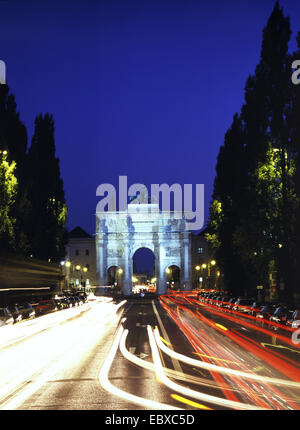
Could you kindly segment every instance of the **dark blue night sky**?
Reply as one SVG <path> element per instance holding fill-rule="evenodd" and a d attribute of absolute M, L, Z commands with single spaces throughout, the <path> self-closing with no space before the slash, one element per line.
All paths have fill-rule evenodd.
<path fill-rule="evenodd" d="M 215 172 L 216 158 L 234 114 L 240 111 L 246 79 L 252 73 L 259 60 L 262 32 L 275 4 L 275 0 L 200 1 L 180 0 L 166 1 L 96 0 L 0 1 L 0 58 L 7 64 L 7 82 L 15 96 L 21 118 L 27 125 L 30 143 L 35 116 L 40 113 L 52 112 L 56 126 L 56 144 L 69 210 L 68 229 L 80 225 L 90 233 L 95 231 L 96 187 L 103 182 L 117 185 L 119 175 L 128 175 L 128 183 L 180 183 L 205 184 L 205 211 L 207 219 Z M 295 35 L 300 29 L 300 3 L 294 0 L 281 0 L 280 4 L 291 19 L 292 35 L 290 50 L 295 49 Z"/>

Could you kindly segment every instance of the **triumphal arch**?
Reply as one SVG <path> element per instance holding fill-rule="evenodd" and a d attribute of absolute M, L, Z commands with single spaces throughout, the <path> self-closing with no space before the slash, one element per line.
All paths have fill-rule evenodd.
<path fill-rule="evenodd" d="M 139 248 L 149 248 L 155 256 L 155 273 L 157 290 L 157 294 L 165 294 L 167 289 L 166 269 L 171 266 L 177 266 L 180 270 L 180 290 L 191 290 L 191 256 L 190 233 L 187 229 L 187 222 L 181 212 L 172 211 L 164 212 L 159 209 L 159 205 L 154 203 L 143 204 L 129 204 L 125 211 L 96 211 L 96 256 L 97 284 L 101 286 L 107 285 L 108 270 L 113 266 L 119 267 L 122 274 L 122 291 L 124 295 L 130 295 L 132 290 L 133 262 L 133 255 Z"/>

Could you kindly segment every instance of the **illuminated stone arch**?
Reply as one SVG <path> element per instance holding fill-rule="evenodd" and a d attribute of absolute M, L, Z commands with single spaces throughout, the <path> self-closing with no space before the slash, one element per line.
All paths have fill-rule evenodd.
<path fill-rule="evenodd" d="M 122 291 L 124 295 L 130 295 L 132 290 L 132 259 L 135 252 L 141 248 L 148 248 L 153 252 L 155 259 L 155 276 L 157 280 L 157 294 L 163 294 L 167 292 L 166 275 L 165 269 L 172 265 L 179 267 L 181 275 L 180 290 L 191 290 L 191 269 L 190 265 L 191 257 L 190 234 L 186 227 L 186 220 L 174 212 L 162 213 L 159 209 L 157 204 L 129 204 L 127 211 L 96 212 L 96 254 L 97 282 L 99 286 L 107 285 L 107 268 L 111 266 L 117 266 L 123 269 Z"/>

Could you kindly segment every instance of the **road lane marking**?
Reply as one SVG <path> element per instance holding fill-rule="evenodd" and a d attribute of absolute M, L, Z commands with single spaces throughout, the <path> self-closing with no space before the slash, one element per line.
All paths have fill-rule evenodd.
<path fill-rule="evenodd" d="M 220 324 L 216 323 L 214 324 L 219 328 L 220 328 L 225 331 L 228 331 L 228 329 L 224 326 Z"/>
<path fill-rule="evenodd" d="M 187 399 L 183 397 L 176 394 L 171 394 L 171 397 L 176 400 L 183 403 L 196 408 L 206 410 L 211 410 L 213 409 L 208 407 L 193 401 L 189 399 Z"/>
<path fill-rule="evenodd" d="M 261 342 L 262 347 L 269 346 L 276 348 L 286 349 L 296 353 L 300 353 L 300 351 L 298 351 L 288 347 L 282 345 L 274 344 L 267 343 Z"/>
<path fill-rule="evenodd" d="M 139 358 L 143 359 L 149 356 L 149 354 L 146 354 L 142 352 L 139 354 Z"/>
<path fill-rule="evenodd" d="M 153 309 L 157 319 L 164 338 L 168 343 L 169 344 L 171 349 L 174 350 L 168 335 L 166 330 L 163 324 L 156 307 L 153 299 L 152 302 Z M 174 369 L 178 372 L 183 373 L 182 367 L 181 366 L 179 362 L 176 358 L 171 357 L 172 362 Z"/>
<path fill-rule="evenodd" d="M 168 346 L 172 346 L 170 342 L 166 341 L 162 336 L 160 336 L 161 340 Z"/>
<path fill-rule="evenodd" d="M 147 327 L 147 325 L 139 323 L 138 321 L 136 324 L 137 327 Z"/>

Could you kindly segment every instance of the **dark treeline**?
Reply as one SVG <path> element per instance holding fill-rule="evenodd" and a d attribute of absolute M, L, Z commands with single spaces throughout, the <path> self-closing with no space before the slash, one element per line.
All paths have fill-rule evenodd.
<path fill-rule="evenodd" d="M 224 276 L 225 287 L 235 295 L 256 296 L 258 286 L 263 286 L 263 292 L 270 288 L 270 275 L 276 276 L 278 297 L 293 305 L 295 292 L 300 292 L 300 231 L 299 227 L 300 213 L 300 158 L 300 86 L 292 83 L 292 64 L 295 59 L 300 59 L 300 32 L 297 37 L 298 51 L 290 54 L 288 49 L 291 33 L 289 17 L 285 17 L 282 9 L 277 2 L 263 32 L 260 60 L 253 75 L 248 77 L 245 88 L 245 100 L 240 113 L 234 115 L 232 124 L 226 134 L 218 156 L 207 238 L 211 242 L 217 259 Z"/>
<path fill-rule="evenodd" d="M 9 255 L 30 256 L 34 258 L 55 262 L 64 257 L 64 247 L 66 240 L 66 231 L 65 227 L 67 211 L 62 180 L 60 174 L 59 159 L 55 156 L 54 121 L 52 115 L 48 114 L 36 116 L 34 134 L 29 148 L 26 128 L 20 119 L 14 96 L 9 90 L 8 85 L 0 85 L 0 241 L 0 258 Z"/>

